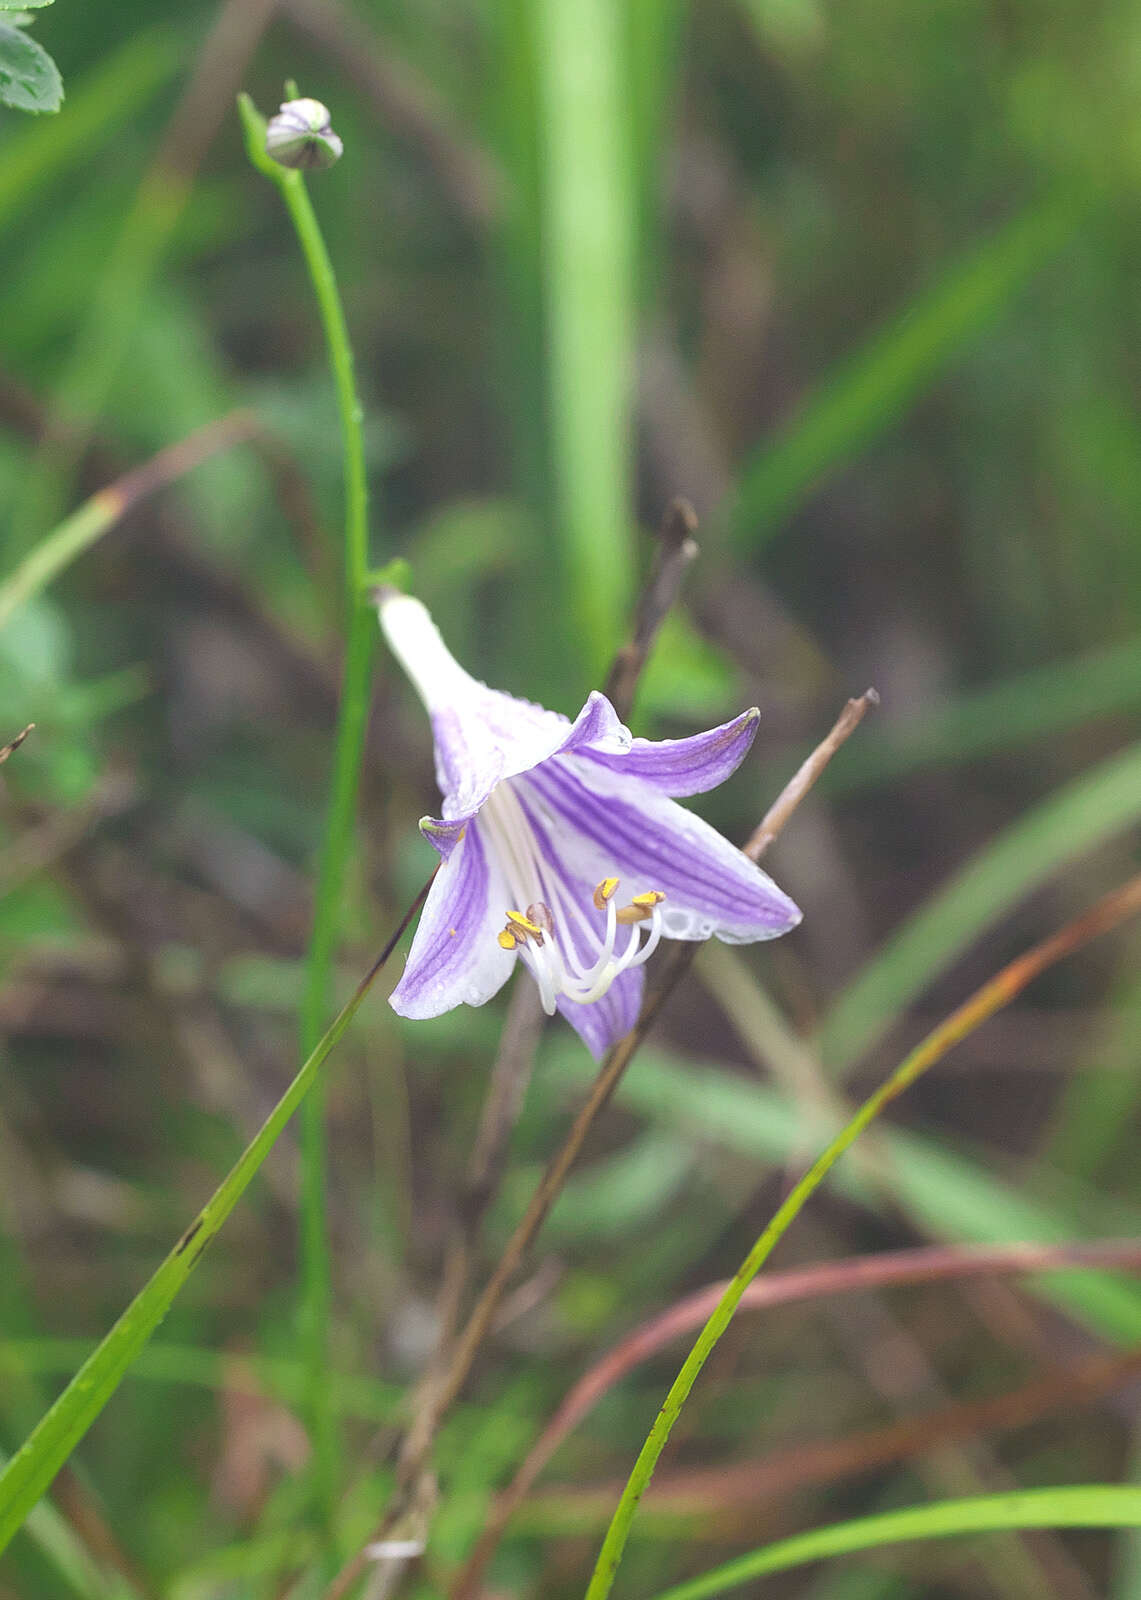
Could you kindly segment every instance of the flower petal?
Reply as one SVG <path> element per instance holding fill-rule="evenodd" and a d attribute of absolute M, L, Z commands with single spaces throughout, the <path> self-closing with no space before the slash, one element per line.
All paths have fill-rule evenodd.
<path fill-rule="evenodd" d="M 668 796 L 677 797 L 706 792 L 718 786 L 735 771 L 751 748 L 761 713 L 754 707 L 719 727 L 684 739 L 655 741 L 635 738 L 625 753 L 616 754 L 591 748 L 582 753 L 624 776 L 639 778 Z"/>
<path fill-rule="evenodd" d="M 393 591 L 384 594 L 377 605 L 382 629 L 429 713 L 433 730 L 437 779 L 443 796 L 442 816 L 446 822 L 462 821 L 475 814 L 499 781 L 528 771 L 557 752 L 589 745 L 600 752 L 616 754 L 629 748 L 633 739 L 604 695 L 592 693 L 573 724 L 563 715 L 487 687 L 469 675 L 452 656 L 425 607 L 416 599 Z"/>
<path fill-rule="evenodd" d="M 441 864 L 426 901 L 401 980 L 390 997 L 390 1005 L 402 1016 L 413 1018 L 435 1017 L 459 1004 L 482 1005 L 500 989 L 510 975 L 516 957 L 499 945 L 496 937 L 507 901 L 497 867 L 488 858 L 477 822 L 472 822 Z"/>
<path fill-rule="evenodd" d="M 703 939 L 714 935 L 728 942 L 752 942 L 782 935 L 800 922 L 801 912 L 770 878 L 711 826 L 641 781 L 626 778 L 586 756 L 575 753 L 549 762 L 520 780 L 540 821 L 557 840 L 575 876 L 587 880 L 613 875 L 623 878 L 630 893 L 656 889 L 668 896 L 662 911 L 664 935 L 679 939 Z"/>

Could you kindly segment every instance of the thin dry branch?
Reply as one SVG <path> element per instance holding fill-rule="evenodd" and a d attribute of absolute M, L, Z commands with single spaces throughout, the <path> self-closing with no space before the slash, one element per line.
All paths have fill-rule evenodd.
<path fill-rule="evenodd" d="M 651 573 L 637 605 L 632 639 L 618 651 L 606 683 L 605 692 L 622 719 L 628 718 L 632 708 L 636 686 L 658 634 L 677 599 L 687 570 L 699 554 L 696 540 L 697 516 L 689 502 L 679 497 L 670 502 L 663 518 L 658 537 L 658 547 Z"/>
<path fill-rule="evenodd" d="M 10 757 L 23 743 L 35 727 L 35 723 L 29 723 L 11 740 L 0 749 L 0 764 L 5 763 Z"/>
<path fill-rule="evenodd" d="M 815 784 L 835 753 L 856 729 L 868 711 L 879 704 L 879 693 L 872 687 L 859 697 L 850 699 L 830 733 L 804 762 L 766 814 L 744 848 L 744 853 L 757 861 L 780 832 L 788 818 Z"/>

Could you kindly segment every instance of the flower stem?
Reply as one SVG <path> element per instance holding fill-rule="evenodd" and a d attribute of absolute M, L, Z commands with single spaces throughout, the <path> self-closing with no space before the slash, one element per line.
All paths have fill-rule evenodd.
<path fill-rule="evenodd" d="M 729 1324 L 747 1288 L 799 1213 L 837 1162 L 882 1110 L 974 1029 L 1017 996 L 1035 976 L 1082 945 L 1141 910 L 1141 874 L 1097 902 L 1091 910 L 1002 969 L 928 1035 L 854 1114 L 788 1195 L 749 1252 L 703 1328 L 666 1397 L 631 1472 L 608 1529 L 584 1600 L 604 1600 L 610 1594 L 636 1512 L 675 1422 L 710 1354 Z"/>
<path fill-rule="evenodd" d="M 307 1054 L 320 1034 L 322 1018 L 328 1014 L 345 879 L 352 846 L 368 711 L 371 669 L 377 629 L 364 601 L 369 570 L 368 495 L 361 406 L 356 390 L 352 349 L 334 270 L 300 171 L 279 167 L 264 156 L 264 124 L 246 97 L 239 101 L 252 162 L 278 186 L 296 232 L 318 304 L 338 400 L 343 445 L 345 510 L 345 654 L 329 795 L 315 891 L 314 916 L 299 1020 L 302 1051 Z M 328 1523 L 335 1509 L 338 1468 L 337 1422 L 326 1380 L 332 1295 L 326 1212 L 325 1084 L 321 1079 L 303 1105 L 301 1125 L 301 1336 L 316 1497 Z"/>

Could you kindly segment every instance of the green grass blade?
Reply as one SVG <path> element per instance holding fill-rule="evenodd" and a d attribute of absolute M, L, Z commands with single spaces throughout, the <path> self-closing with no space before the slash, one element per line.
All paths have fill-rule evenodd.
<path fill-rule="evenodd" d="M 823 1023 L 819 1043 L 826 1064 L 841 1073 L 876 1043 L 908 1004 L 941 972 L 1025 896 L 1065 866 L 1141 817 L 1141 744 L 1126 749 L 1054 793 L 1000 835 L 906 921 L 839 996 Z"/>
<path fill-rule="evenodd" d="M 828 474 L 847 461 L 868 441 L 901 417 L 910 403 L 971 340 L 983 332 L 1022 285 L 1073 233 L 1082 214 L 1079 202 L 1058 196 L 1015 218 L 1002 231 L 970 251 L 822 383 L 772 441 L 745 468 L 728 518 L 734 540 L 752 549 L 803 501 Z"/>
<path fill-rule="evenodd" d="M 336 1018 L 218 1189 L 143 1288 L 0 1474 L 0 1552 L 5 1548 L 119 1385 L 261 1165 L 360 1006 L 381 963 L 377 963 Z"/>
<path fill-rule="evenodd" d="M 542 258 L 548 331 L 548 384 L 557 521 L 572 614 L 582 638 L 590 680 L 597 682 L 625 626 L 633 580 L 631 528 L 631 396 L 633 375 L 635 226 L 624 96 L 622 8 L 606 0 L 583 0 L 571 7 L 562 0 L 539 0 L 536 10 L 536 66 L 540 91 L 544 249 Z"/>
<path fill-rule="evenodd" d="M 815 1561 L 905 1542 L 991 1532 L 1063 1527 L 1108 1528 L 1141 1526 L 1141 1488 L 1116 1485 L 1083 1485 L 1009 1492 L 911 1507 L 823 1527 L 768 1545 L 656 1596 L 654 1600 L 707 1600 L 760 1577 Z"/>

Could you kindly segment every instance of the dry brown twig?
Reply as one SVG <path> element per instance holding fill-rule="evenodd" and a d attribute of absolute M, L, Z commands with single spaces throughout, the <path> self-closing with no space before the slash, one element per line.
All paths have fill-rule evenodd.
<path fill-rule="evenodd" d="M 35 723 L 29 723 L 11 740 L 0 749 L 0 764 L 5 763 L 10 757 L 23 743 L 35 727 Z"/>
<path fill-rule="evenodd" d="M 429 1459 L 439 1425 L 465 1384 L 506 1291 L 521 1266 L 563 1186 L 596 1119 L 609 1102 L 629 1064 L 692 963 L 698 945 L 678 943 L 662 964 L 659 984 L 646 998 L 638 1023 L 608 1054 L 558 1153 L 548 1165 L 528 1207 L 454 1345 L 445 1366 L 422 1385 L 414 1402 L 413 1419 L 398 1449 L 396 1490 L 373 1539 L 344 1565 L 324 1594 L 324 1600 L 345 1600 L 373 1561 L 378 1564 L 369 1600 L 389 1594 L 405 1565 L 422 1550 L 427 1523 L 409 1536 L 408 1515 L 413 1506 L 430 1506 L 434 1499 Z M 609 679 L 622 693 L 635 660 L 641 667 L 696 550 L 692 545 L 693 513 L 683 502 L 674 502 L 666 516 L 670 540 L 655 566 L 636 616 L 634 639 L 619 655 Z M 873 688 L 848 702 L 831 731 L 778 797 L 743 851 L 755 862 L 767 850 L 834 755 L 879 699 Z"/>

